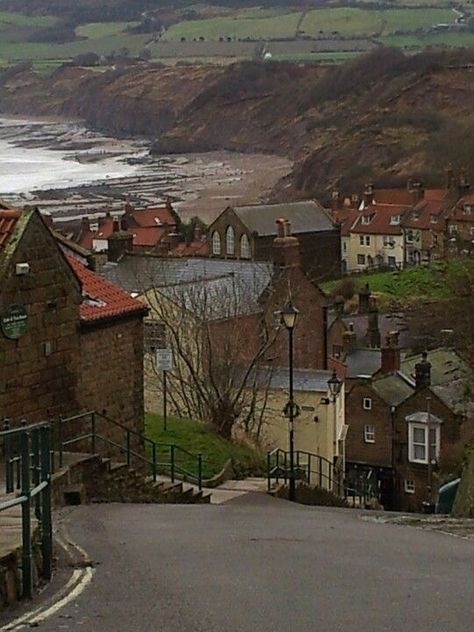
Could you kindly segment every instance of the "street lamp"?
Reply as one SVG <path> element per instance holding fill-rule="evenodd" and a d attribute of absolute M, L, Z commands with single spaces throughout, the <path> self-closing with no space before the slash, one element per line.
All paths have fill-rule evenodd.
<path fill-rule="evenodd" d="M 288 331 L 289 337 L 289 400 L 285 408 L 285 412 L 289 418 L 289 441 L 290 463 L 289 496 L 289 501 L 294 501 L 296 494 L 295 479 L 294 456 L 294 426 L 295 408 L 293 386 L 293 332 L 298 318 L 299 310 L 292 305 L 291 300 L 284 306 L 281 312 L 281 321 Z"/>
<path fill-rule="evenodd" d="M 340 392 L 342 387 L 342 381 L 338 379 L 335 369 L 333 373 L 331 377 L 328 381 L 328 385 L 330 393 L 331 394 L 333 403 L 335 403 L 336 399 Z"/>
<path fill-rule="evenodd" d="M 337 429 L 336 402 L 337 397 L 341 391 L 342 385 L 342 381 L 338 379 L 337 375 L 334 369 L 332 375 L 328 382 L 328 386 L 332 401 L 333 409 L 333 439 L 334 445 L 335 447 L 338 440 Z M 343 446 L 343 452 L 342 456 L 343 460 L 343 478 L 345 478 L 345 449 Z M 335 479 L 331 477 L 330 481 Z M 329 486 L 331 487 L 331 482 L 329 482 Z M 340 486 L 340 480 L 338 484 Z"/>

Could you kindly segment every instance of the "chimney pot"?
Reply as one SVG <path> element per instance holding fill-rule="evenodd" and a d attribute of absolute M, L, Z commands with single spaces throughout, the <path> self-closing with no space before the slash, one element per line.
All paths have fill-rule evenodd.
<path fill-rule="evenodd" d="M 297 238 L 291 234 L 291 223 L 285 219 L 281 218 L 276 220 L 278 236 L 274 239 L 273 246 L 274 265 L 279 268 L 296 267 L 300 266 L 299 251 L 299 242 Z"/>
<path fill-rule="evenodd" d="M 358 295 L 359 299 L 358 314 L 366 314 L 369 310 L 369 306 L 370 290 L 369 285 L 367 282 L 359 291 Z"/>
<path fill-rule="evenodd" d="M 381 348 L 381 372 L 383 375 L 396 373 L 400 368 L 400 363 L 401 359 L 400 354 L 400 349 L 398 343 L 398 332 L 389 332 L 386 337 L 385 345 Z"/>
<path fill-rule="evenodd" d="M 416 390 L 420 390 L 427 387 L 431 386 L 431 363 L 427 359 L 427 353 L 426 351 L 422 353 L 422 360 L 415 365 L 415 386 Z"/>

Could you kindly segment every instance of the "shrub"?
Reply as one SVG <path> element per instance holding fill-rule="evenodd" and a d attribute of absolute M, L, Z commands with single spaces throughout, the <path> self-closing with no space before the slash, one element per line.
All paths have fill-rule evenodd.
<path fill-rule="evenodd" d="M 350 277 L 347 277 L 342 279 L 338 285 L 334 287 L 331 293 L 332 297 L 341 296 L 346 300 L 350 300 L 354 296 L 356 287 L 354 279 Z"/>

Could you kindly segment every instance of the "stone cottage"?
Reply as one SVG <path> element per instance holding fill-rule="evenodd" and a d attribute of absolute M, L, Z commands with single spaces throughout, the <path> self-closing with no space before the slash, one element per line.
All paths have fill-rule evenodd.
<path fill-rule="evenodd" d="M 23 419 L 32 422 L 75 414 L 82 411 L 97 410 L 138 430 L 143 429 L 143 318 L 147 311 L 144 305 L 86 267 L 74 253 L 58 242 L 38 211 L 9 209 L 0 209 L 0 416 L 17 425 Z"/>

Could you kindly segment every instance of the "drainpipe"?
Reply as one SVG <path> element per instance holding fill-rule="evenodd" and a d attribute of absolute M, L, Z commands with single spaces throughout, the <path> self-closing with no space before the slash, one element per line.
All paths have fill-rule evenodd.
<path fill-rule="evenodd" d="M 323 360 L 323 369 L 327 371 L 328 365 L 327 366 L 328 349 L 328 319 L 327 315 L 328 309 L 326 305 L 323 308 L 323 351 L 324 355 Z"/>

